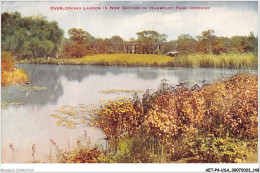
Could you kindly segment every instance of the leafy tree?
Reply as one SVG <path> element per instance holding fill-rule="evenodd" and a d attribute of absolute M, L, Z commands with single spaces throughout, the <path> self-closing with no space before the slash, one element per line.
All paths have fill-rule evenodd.
<path fill-rule="evenodd" d="M 124 50 L 124 49 L 123 45 L 124 41 L 120 36 L 116 35 L 108 39 L 105 39 L 104 41 L 106 45 L 108 53 L 116 53 L 123 52 Z"/>
<path fill-rule="evenodd" d="M 176 42 L 176 49 L 182 53 L 193 53 L 195 51 L 195 47 L 196 41 L 193 37 L 188 34 L 183 34 L 182 36 L 181 34 L 175 42 Z"/>
<path fill-rule="evenodd" d="M 88 32 L 84 31 L 81 29 L 71 28 L 73 29 L 69 29 L 68 33 L 70 37 L 70 39 L 74 42 L 78 44 L 84 44 L 82 43 L 86 42 L 87 39 L 91 37 L 91 36 Z"/>
<path fill-rule="evenodd" d="M 14 13 L 2 13 L 1 16 L 1 35 L 2 41 L 4 41 L 4 37 L 5 38 L 10 35 L 11 35 L 18 29 L 21 22 L 22 17 L 21 17 L 20 13 L 16 12 Z"/>
<path fill-rule="evenodd" d="M 146 44 L 159 43 L 165 42 L 167 38 L 167 35 L 163 34 L 159 34 L 158 32 L 154 31 L 148 31 L 144 30 L 144 31 L 136 33 L 138 36 L 137 42 L 138 41 L 140 43 Z"/>
<path fill-rule="evenodd" d="M 235 52 L 241 53 L 248 52 L 246 51 L 250 50 L 249 45 L 249 39 L 248 41 L 247 37 L 243 36 L 235 36 L 231 38 L 231 50 Z"/>
<path fill-rule="evenodd" d="M 212 29 L 205 31 L 203 31 L 201 36 L 200 34 L 198 37 L 197 47 L 197 51 L 207 53 L 211 53 L 213 50 L 213 45 L 214 41 L 216 38 L 216 36 L 214 34 L 214 30 L 210 30 Z"/>
<path fill-rule="evenodd" d="M 137 40 L 133 37 L 131 37 L 129 41 L 131 43 L 137 42 L 135 41 Z"/>
<path fill-rule="evenodd" d="M 212 52 L 215 54 L 226 53 L 229 51 L 231 42 L 229 38 L 225 37 L 216 37 L 213 42 L 213 48 Z"/>
<path fill-rule="evenodd" d="M 158 43 L 162 43 L 166 41 L 167 37 L 167 35 L 163 34 L 159 34 L 158 32 L 154 31 L 148 31 L 144 30 L 144 31 L 136 33 L 138 36 L 137 42 L 140 43 L 141 43 L 141 52 L 144 53 L 155 53 L 156 47 L 152 44 Z"/>
<path fill-rule="evenodd" d="M 116 35 L 114 37 L 113 35 L 111 39 L 112 43 L 119 44 L 123 43 L 124 41 L 120 36 Z"/>
<path fill-rule="evenodd" d="M 51 56 L 55 57 L 56 55 L 57 57 L 57 53 L 61 51 L 61 46 L 62 40 L 64 33 L 64 31 L 58 27 L 58 23 L 55 21 L 53 21 L 49 23 L 48 28 L 49 34 L 50 32 L 48 39 L 46 40 L 50 40 L 53 44 L 54 42 L 54 46 L 53 49 L 51 53 Z"/>
<path fill-rule="evenodd" d="M 63 44 L 62 42 L 63 48 L 63 52 L 62 50 L 61 58 L 77 58 L 82 57 L 86 55 L 90 55 L 95 54 L 94 46 L 95 38 L 91 36 L 88 32 L 85 31 L 80 28 L 73 28 L 68 30 L 68 33 L 70 37 L 69 39 L 63 39 Z"/>
<path fill-rule="evenodd" d="M 258 53 L 258 38 L 254 36 L 254 33 L 252 32 L 251 31 L 248 37 L 248 40 L 249 44 L 248 51 L 252 51 L 253 52 Z"/>
<path fill-rule="evenodd" d="M 108 52 L 108 45 L 105 41 L 104 39 L 100 38 L 96 38 L 94 42 L 94 47 L 95 53 L 99 54 L 106 53 L 110 53 L 112 52 Z"/>
<path fill-rule="evenodd" d="M 20 13 L 16 12 L 14 13 L 2 13 L 1 16 L 2 22 L 1 29 L 2 49 L 6 51 L 10 51 L 14 55 L 19 57 L 32 58 L 45 57 L 49 56 L 56 57 L 60 50 L 61 41 L 63 36 L 63 30 L 59 28 L 58 23 L 54 21 L 50 22 L 45 19 L 45 17 L 40 15 L 28 17 L 21 17 Z"/>

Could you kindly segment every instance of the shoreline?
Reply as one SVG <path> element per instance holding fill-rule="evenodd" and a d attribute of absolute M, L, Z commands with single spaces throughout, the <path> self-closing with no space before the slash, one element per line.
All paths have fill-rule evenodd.
<path fill-rule="evenodd" d="M 17 64 L 43 64 L 66 65 L 85 65 L 108 66 L 112 66 L 135 67 L 165 67 L 188 68 L 209 68 L 232 69 L 237 69 L 258 70 L 258 61 L 257 56 L 251 53 L 246 53 L 244 54 L 223 54 L 219 55 L 207 54 L 199 54 L 181 55 L 176 57 L 172 57 L 164 55 L 146 54 L 101 54 L 89 56 L 85 56 L 81 58 L 73 58 L 69 59 L 59 58 L 51 58 L 47 59 L 45 58 L 29 59 L 16 61 Z"/>

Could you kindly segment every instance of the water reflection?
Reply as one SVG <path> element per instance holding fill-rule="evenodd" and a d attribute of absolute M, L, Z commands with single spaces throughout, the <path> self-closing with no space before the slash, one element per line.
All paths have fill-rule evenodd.
<path fill-rule="evenodd" d="M 31 65 L 22 65 L 21 67 L 26 70 L 29 76 L 31 83 L 32 84 L 21 86 L 14 86 L 2 87 L 2 100 L 8 99 L 9 100 L 18 100 L 24 104 L 37 105 L 42 106 L 47 104 L 48 103 L 52 104 L 56 103 L 58 98 L 64 94 L 62 85 L 61 84 L 60 74 L 58 69 L 54 66 Z M 21 89 L 25 87 L 29 87 L 32 86 L 36 86 L 49 88 L 47 90 L 39 91 L 26 91 Z"/>
<path fill-rule="evenodd" d="M 73 81 L 74 80 L 78 80 L 76 81 L 80 82 L 85 78 L 91 75 L 97 75 L 104 76 L 110 73 L 116 76 L 123 73 L 133 74 L 137 74 L 137 77 L 146 80 L 151 80 L 156 78 L 159 76 L 158 71 L 154 70 L 154 68 L 132 67 L 111 66 L 77 66 L 69 65 L 67 66 L 58 66 L 59 72 L 69 80 Z"/>
<path fill-rule="evenodd" d="M 196 69 L 194 68 L 180 68 L 174 70 L 174 75 L 178 76 L 179 80 L 183 82 L 187 82 L 191 85 L 197 84 L 200 85 L 202 84 L 202 81 L 210 82 L 217 81 L 220 79 L 224 78 L 228 78 L 232 76 L 237 73 L 243 72 L 250 73 L 257 73 L 257 71 L 255 70 L 248 70 L 230 69 L 221 69 L 203 68 Z"/>
<path fill-rule="evenodd" d="M 2 87 L 2 100 L 8 99 L 9 100 L 17 100 L 25 104 L 42 106 L 48 104 L 55 104 L 59 98 L 64 95 L 64 87 L 61 80 L 64 76 L 67 81 L 74 81 L 80 84 L 84 80 L 91 82 L 97 82 L 97 87 L 99 84 L 110 85 L 110 89 L 124 89 L 122 88 L 113 88 L 113 78 L 120 81 L 123 78 L 129 78 L 131 75 L 133 80 L 143 80 L 144 83 L 148 81 L 159 80 L 164 78 L 173 80 L 173 84 L 177 83 L 176 79 L 183 81 L 188 81 L 191 85 L 196 83 L 201 84 L 203 80 L 210 81 L 219 77 L 228 77 L 237 72 L 242 71 L 240 70 L 214 69 L 206 68 L 197 69 L 187 68 L 163 68 L 141 67 L 131 67 L 109 66 L 97 66 L 53 65 L 31 64 L 19 64 L 18 66 L 24 69 L 28 72 L 31 82 L 30 86 L 35 86 L 46 87 L 49 89 L 42 91 L 21 91 L 22 86 L 16 86 Z M 76 87 L 71 87 L 71 92 L 75 92 Z M 107 82 L 103 83 L 97 80 L 103 80 Z M 97 77 L 96 80 L 91 80 L 93 77 Z M 126 86 L 122 82 L 122 86 Z M 125 88 L 129 90 L 133 88 Z M 251 70 L 250 72 L 256 72 Z M 157 86 L 159 85 L 157 81 Z M 142 89 L 147 89 L 147 87 Z M 151 87 L 153 89 L 157 88 Z"/>
<path fill-rule="evenodd" d="M 61 78 L 64 77 L 69 81 L 76 81 L 80 83 L 86 78 L 94 76 L 107 76 L 109 74 L 113 76 L 117 76 L 121 74 L 130 75 L 132 74 L 137 76 L 137 78 L 145 80 L 152 80 L 158 78 L 160 70 L 151 68 L 135 67 L 137 68 L 125 67 L 113 67 L 91 66 L 86 66 L 64 65 L 56 65 L 22 64 L 18 64 L 19 67 L 24 69 L 28 72 L 31 82 L 32 83 L 26 86 L 34 86 L 47 87 L 48 89 L 44 91 L 20 91 L 23 86 L 16 86 L 2 87 L 2 100 L 8 99 L 11 100 L 18 100 L 26 104 L 43 106 L 49 103 L 53 104 L 57 102 L 58 98 L 62 96 L 64 93 L 63 87 L 61 83 Z M 71 90 L 76 89 L 75 87 Z"/>

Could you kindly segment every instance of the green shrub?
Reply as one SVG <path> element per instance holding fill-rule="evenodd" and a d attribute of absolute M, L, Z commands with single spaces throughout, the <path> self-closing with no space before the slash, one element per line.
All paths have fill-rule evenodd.
<path fill-rule="evenodd" d="M 236 163 L 244 161 L 251 152 L 257 149 L 257 139 L 245 141 L 233 138 L 226 138 L 214 137 L 214 135 L 206 134 L 202 135 L 197 135 L 189 136 L 185 135 L 183 136 L 173 144 L 172 160 L 185 160 L 185 162 L 190 162 L 211 163 Z"/>

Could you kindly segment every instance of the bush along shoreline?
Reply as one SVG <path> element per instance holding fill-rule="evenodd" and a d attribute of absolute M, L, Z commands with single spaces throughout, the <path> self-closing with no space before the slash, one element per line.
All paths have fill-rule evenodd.
<path fill-rule="evenodd" d="M 174 86 L 168 84 L 164 79 L 156 92 L 146 91 L 141 98 L 134 94 L 132 98 L 120 98 L 103 102 L 100 106 L 86 110 L 83 113 L 85 118 L 86 111 L 88 112 L 88 125 L 99 129 L 105 134 L 106 146 L 93 146 L 88 142 L 84 140 L 79 140 L 73 150 L 69 151 L 64 150 L 57 146 L 56 142 L 51 141 L 56 149 L 51 155 L 51 162 L 64 163 L 226 163 L 257 162 L 257 159 L 249 160 L 250 156 L 256 156 L 258 145 L 258 75 L 241 73 L 237 74 L 230 78 L 220 80 L 211 84 L 205 84 L 201 87 L 195 85 L 189 88 L 184 82 Z"/>
<path fill-rule="evenodd" d="M 190 89 L 184 84 L 171 87 L 164 81 L 155 93 L 146 92 L 141 101 L 139 98 L 129 99 L 114 100 L 92 111 L 92 119 L 93 125 L 101 129 L 109 140 L 110 149 L 113 157 L 118 162 L 174 162 L 178 161 L 189 162 L 216 163 L 228 163 L 241 162 L 248 157 L 246 156 L 257 149 L 258 129 L 258 75 L 238 74 L 229 79 L 214 83 L 200 88 L 196 85 Z"/>
<path fill-rule="evenodd" d="M 25 70 L 17 68 L 14 64 L 14 59 L 9 52 L 1 52 L 1 86 L 15 85 L 20 84 L 26 84 L 30 83 L 28 75 Z"/>
<path fill-rule="evenodd" d="M 217 55 L 211 54 L 196 53 L 198 54 L 193 54 L 181 55 L 174 57 L 164 55 L 146 54 L 101 54 L 89 56 L 85 56 L 81 58 L 43 58 L 29 59 L 17 61 L 17 63 L 34 64 L 45 64 L 68 65 L 91 65 L 114 66 L 130 66 L 153 67 L 178 67 L 201 68 L 215 68 L 238 69 L 258 69 L 258 59 L 256 54 L 252 53 L 230 53 Z"/>

